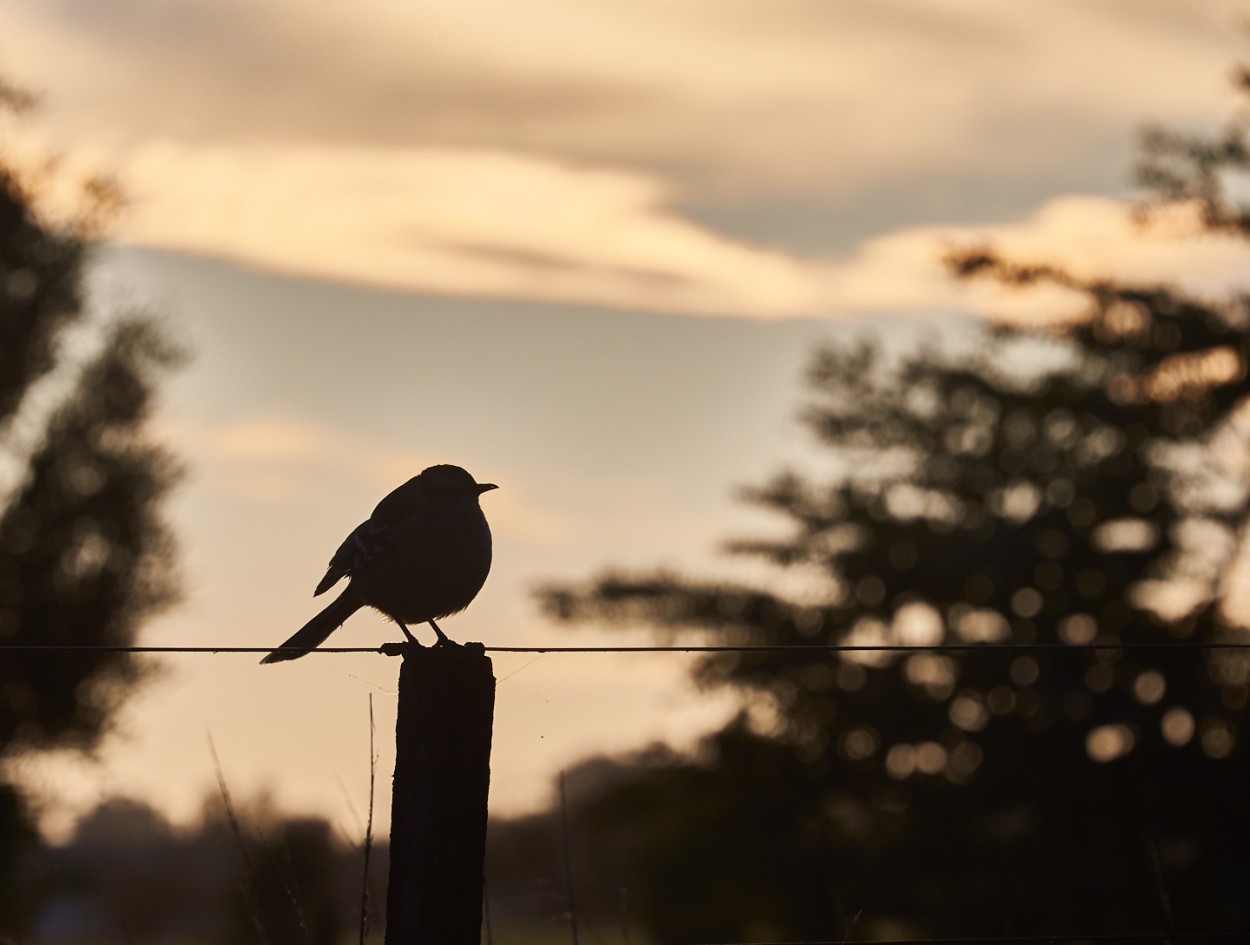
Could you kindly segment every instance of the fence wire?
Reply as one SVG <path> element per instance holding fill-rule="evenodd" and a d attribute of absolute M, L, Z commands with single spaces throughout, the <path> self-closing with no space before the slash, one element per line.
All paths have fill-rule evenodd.
<path fill-rule="evenodd" d="M 813 652 L 852 653 L 1015 652 L 1152 651 L 1229 651 L 1250 650 L 1250 641 L 1152 642 L 1105 641 L 1088 643 L 1024 642 L 992 643 L 877 644 L 791 644 L 586 646 L 537 645 L 515 646 L 483 646 L 484 652 L 491 653 L 583 654 L 604 653 L 728 653 Z M 289 650 L 324 655 L 369 653 L 400 656 L 410 644 L 397 641 L 370 647 L 319 647 L 311 650 L 295 647 L 214 645 L 189 646 L 137 645 L 0 644 L 0 652 L 16 653 L 65 652 L 159 654 L 264 654 Z"/>
<path fill-rule="evenodd" d="M 1084 942 L 1093 945 L 1143 945 L 1147 943 L 1185 943 L 1189 945 L 1200 945 L 1207 942 L 1250 942 L 1250 932 L 1180 932 L 1176 933 L 1128 933 L 984 936 L 882 940 L 841 939 L 779 942 L 722 943 L 718 945 L 1079 945 Z"/>

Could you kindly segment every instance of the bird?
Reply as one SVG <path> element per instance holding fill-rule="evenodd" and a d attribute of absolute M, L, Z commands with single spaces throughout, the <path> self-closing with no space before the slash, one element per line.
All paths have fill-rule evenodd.
<path fill-rule="evenodd" d="M 489 573 L 492 557 L 491 531 L 478 501 L 483 493 L 499 488 L 494 483 L 479 483 L 464 469 L 453 464 L 431 465 L 381 499 L 369 518 L 350 533 L 329 561 L 328 569 L 313 593 L 318 597 L 346 577 L 349 581 L 338 597 L 281 645 L 260 661 L 265 664 L 295 659 L 318 647 L 357 610 L 370 606 L 396 622 L 410 643 L 417 643 L 408 626 L 428 622 L 437 635 L 439 646 L 451 643 L 435 621 L 464 610 L 480 591 Z"/>

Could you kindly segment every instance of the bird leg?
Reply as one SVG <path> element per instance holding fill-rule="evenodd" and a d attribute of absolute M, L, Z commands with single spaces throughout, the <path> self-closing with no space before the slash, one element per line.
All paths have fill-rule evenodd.
<path fill-rule="evenodd" d="M 403 632 L 408 641 L 409 642 L 418 646 L 421 645 L 402 621 L 397 618 L 391 618 L 396 622 Z"/>
<path fill-rule="evenodd" d="M 438 626 L 432 618 L 428 622 L 438 636 L 438 643 L 435 645 L 446 645 L 451 642 L 449 639 Z"/>

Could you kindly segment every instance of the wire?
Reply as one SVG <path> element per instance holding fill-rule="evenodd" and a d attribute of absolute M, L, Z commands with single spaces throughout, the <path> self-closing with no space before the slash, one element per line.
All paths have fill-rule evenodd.
<path fill-rule="evenodd" d="M 18 653 L 25 652 L 64 652 L 152 654 L 164 653 L 223 654 L 248 653 L 269 653 L 275 650 L 294 649 L 298 648 L 267 647 L 215 646 L 112 645 L 39 644 L 0 644 L 0 652 Z M 353 653 L 380 653 L 381 647 L 326 647 L 312 650 L 307 652 L 332 654 Z"/>
<path fill-rule="evenodd" d="M 890 652 L 910 653 L 927 652 L 1057 651 L 1080 652 L 1117 650 L 1134 651 L 1193 651 L 1250 650 L 1250 641 L 1204 641 L 1163 643 L 1141 642 L 1043 643 L 1012 642 L 1004 643 L 868 644 L 792 644 L 590 646 L 484 646 L 487 653 L 589 654 L 594 653 L 654 653 L 673 652 L 696 653 L 740 652 L 749 653 L 790 652 Z M 0 644 L 0 652 L 75 652 L 152 654 L 165 653 L 218 654 L 262 654 L 289 649 L 314 654 L 378 653 L 399 656 L 409 644 L 394 642 L 372 647 L 321 647 L 308 651 L 296 647 L 243 646 L 80 645 L 76 644 Z"/>
<path fill-rule="evenodd" d="M 976 643 L 954 644 L 817 644 L 705 645 L 633 646 L 539 647 L 486 646 L 486 652 L 617 653 L 644 652 L 776 652 L 799 651 L 854 652 L 896 652 L 989 651 L 994 650 L 1017 651 L 1061 650 L 1070 651 L 1127 650 L 1177 650 L 1250 649 L 1250 642 L 1137 643 L 1111 642 L 1080 644 L 1052 643 L 1006 643 L 996 644 Z"/>
<path fill-rule="evenodd" d="M 1121 933 L 1034 935 L 1030 936 L 956 937 L 895 940 L 849 940 L 845 939 L 816 941 L 748 943 L 733 943 L 733 945 L 1055 945 L 1072 942 L 1093 943 L 1097 945 L 1130 945 L 1134 943 L 1146 943 L 1247 941 L 1247 932 L 1183 932 L 1179 933 Z"/>

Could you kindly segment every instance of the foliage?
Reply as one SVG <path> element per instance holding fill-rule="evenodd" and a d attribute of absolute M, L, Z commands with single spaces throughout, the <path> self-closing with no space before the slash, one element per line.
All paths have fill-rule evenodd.
<path fill-rule="evenodd" d="M 159 514 L 160 502 L 178 475 L 172 457 L 143 434 L 158 376 L 181 358 L 151 319 L 136 315 L 98 324 L 87 319 L 83 302 L 83 279 L 90 256 L 90 214 L 74 226 L 59 226 L 39 216 L 30 192 L 10 168 L 0 167 L 0 441 L 5 469 L 16 484 L 0 502 L 0 643 L 7 645 L 64 644 L 112 647 L 133 643 L 139 623 L 173 601 L 172 542 Z M 0 761 L 28 752 L 58 748 L 91 749 L 106 731 L 113 713 L 143 675 L 144 667 L 127 653 L 100 651 L 88 653 L 6 652 L 0 662 Z M 34 839 L 27 803 L 12 784 L 0 789 L 0 930 L 17 928 L 19 899 L 12 877 L 18 857 Z"/>
<path fill-rule="evenodd" d="M 875 347 L 825 348 L 813 359 L 808 426 L 843 471 L 823 479 L 786 472 L 746 496 L 787 522 L 786 535 L 732 545 L 777 567 L 777 587 L 694 580 L 671 574 L 608 574 L 585 584 L 546 588 L 543 603 L 559 619 L 646 622 L 669 633 L 700 633 L 710 642 L 779 646 L 781 651 L 715 653 L 697 669 L 701 683 L 739 688 L 748 711 L 706 742 L 700 758 L 651 761 L 597 805 L 604 831 L 635 836 L 632 857 L 600 867 L 634 889 L 658 940 L 830 939 L 846 933 L 964 935 L 1250 928 L 1250 823 L 1240 814 L 1250 758 L 1243 736 L 1250 669 L 1243 652 L 1215 649 L 1089 649 L 1079 644 L 1210 644 L 1247 640 L 1234 596 L 1250 507 L 1241 421 L 1250 353 L 1250 299 L 1206 300 L 1174 288 L 1081 280 L 1058 266 L 1009 261 L 984 248 L 952 255 L 955 274 L 1018 285 L 1061 284 L 1086 296 L 1087 317 L 1058 331 L 987 327 L 973 352 L 928 349 L 895 356 Z M 1250 235 L 1250 215 L 1232 203 L 1220 182 L 1248 163 L 1242 130 L 1210 142 L 1151 132 L 1142 177 L 1158 194 L 1142 216 L 1197 208 L 1205 228 Z M 831 654 L 801 647 L 812 643 L 1043 644 L 1047 648 Z"/>
<path fill-rule="evenodd" d="M 209 800 L 199 824 L 175 827 L 143 802 L 111 797 L 85 816 L 65 843 L 39 852 L 27 862 L 27 887 L 37 906 L 35 935 L 43 942 L 91 945 L 116 942 L 259 943 L 342 943 L 360 909 L 360 852 L 337 839 L 330 825 L 319 818 L 278 818 L 263 800 L 244 805 L 234 818 L 224 816 L 219 801 Z M 387 844 L 381 843 L 370 879 L 374 918 L 384 913 Z"/>

